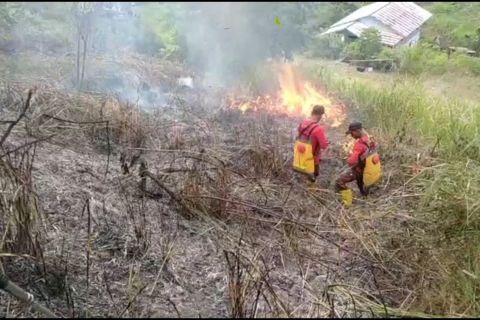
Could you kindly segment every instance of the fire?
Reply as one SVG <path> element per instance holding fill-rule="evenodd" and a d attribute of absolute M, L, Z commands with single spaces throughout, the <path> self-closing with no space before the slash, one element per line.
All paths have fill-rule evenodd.
<path fill-rule="evenodd" d="M 242 112 L 243 113 L 244 113 L 251 108 L 250 103 L 248 102 L 241 104 L 239 108 Z"/>
<path fill-rule="evenodd" d="M 231 106 L 237 108 L 244 113 L 248 110 L 259 110 L 277 112 L 282 112 L 293 115 L 309 116 L 314 105 L 323 105 L 325 108 L 325 120 L 333 127 L 337 127 L 341 125 L 345 119 L 344 111 L 342 106 L 335 103 L 326 95 L 316 88 L 310 83 L 304 80 L 298 75 L 290 64 L 281 65 L 279 77 L 280 89 L 277 96 L 273 97 L 266 95 L 262 97 L 260 96 L 253 100 L 241 103 L 232 103 Z"/>
<path fill-rule="evenodd" d="M 282 102 L 283 106 L 286 107 L 288 112 L 298 114 L 305 116 L 309 116 L 312 108 L 316 104 L 325 106 L 325 117 L 332 127 L 339 127 L 345 119 L 345 115 L 341 107 L 332 103 L 331 99 L 324 95 L 310 83 L 302 80 L 300 76 L 295 72 L 291 65 L 286 64 L 282 66 L 282 72 L 279 78 Z"/>

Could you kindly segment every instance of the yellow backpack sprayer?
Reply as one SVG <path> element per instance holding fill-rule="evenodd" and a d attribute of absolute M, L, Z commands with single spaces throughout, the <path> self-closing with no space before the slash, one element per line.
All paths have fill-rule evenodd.
<path fill-rule="evenodd" d="M 357 177 L 357 184 L 362 194 L 367 195 L 369 187 L 370 187 L 378 183 L 382 177 L 382 168 L 379 154 L 378 154 L 376 144 L 373 148 L 369 143 L 362 141 L 362 143 L 368 148 L 360 157 L 361 165 L 363 173 L 361 177 Z M 352 205 L 353 194 L 351 189 L 346 189 L 344 190 L 340 190 L 340 195 L 341 195 L 343 204 L 348 208 Z"/>
<path fill-rule="evenodd" d="M 382 177 L 382 168 L 381 164 L 380 157 L 377 151 L 377 147 L 373 148 L 366 144 L 368 149 L 362 157 L 365 161 L 365 165 L 363 173 L 363 183 L 366 188 L 370 187 L 374 185 L 379 182 Z"/>
<path fill-rule="evenodd" d="M 298 172 L 308 175 L 310 177 L 314 177 L 315 165 L 314 160 L 313 149 L 311 141 L 310 136 L 313 131 L 317 126 L 317 123 L 312 123 L 301 131 L 296 140 L 294 146 L 294 150 L 293 169 Z M 303 133 L 310 128 L 311 128 L 308 135 L 306 140 L 302 138 Z"/>

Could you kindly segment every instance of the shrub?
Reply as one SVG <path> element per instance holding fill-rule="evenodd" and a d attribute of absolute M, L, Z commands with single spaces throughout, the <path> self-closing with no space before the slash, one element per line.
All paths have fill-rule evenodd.
<path fill-rule="evenodd" d="M 447 71 L 448 63 L 448 57 L 446 53 L 436 50 L 425 44 L 420 44 L 420 45 L 408 48 L 398 48 L 401 57 L 400 68 L 400 72 L 414 75 L 418 75 L 425 72 L 436 74 L 442 74 Z"/>
<path fill-rule="evenodd" d="M 172 5 L 153 3 L 148 3 L 141 7 L 140 12 L 140 25 L 143 32 L 148 32 L 150 37 L 154 38 L 156 43 L 152 48 L 158 48 L 160 54 L 166 57 L 175 56 L 179 54 L 180 48 L 180 44 L 179 35 L 175 27 L 175 18 Z"/>
<path fill-rule="evenodd" d="M 346 54 L 353 59 L 369 59 L 377 56 L 382 50 L 381 38 L 379 31 L 374 28 L 366 28 L 362 33 L 359 39 L 349 44 L 345 49 Z"/>
<path fill-rule="evenodd" d="M 384 71 L 388 71 L 394 68 L 399 66 L 401 62 L 401 51 L 396 49 L 385 47 L 380 53 L 378 56 L 378 59 L 388 60 L 392 60 L 390 61 L 384 61 L 377 64 L 376 63 L 376 68 L 377 68 Z"/>
<path fill-rule="evenodd" d="M 334 34 L 328 34 L 330 35 L 318 36 L 314 37 L 311 46 L 311 51 L 314 57 L 320 57 L 332 59 L 339 59 L 340 55 L 344 49 L 344 43 L 340 35 Z"/>

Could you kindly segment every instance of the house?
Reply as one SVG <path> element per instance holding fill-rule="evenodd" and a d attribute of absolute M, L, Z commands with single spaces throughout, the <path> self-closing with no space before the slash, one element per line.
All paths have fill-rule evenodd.
<path fill-rule="evenodd" d="M 358 38 L 365 29 L 373 27 L 380 32 L 382 44 L 389 47 L 408 46 L 415 45 L 419 39 L 421 26 L 433 15 L 413 2 L 376 2 L 360 8 L 331 26 L 329 29 L 322 33 L 322 35 L 334 33 L 342 34 L 344 38 L 352 40 Z"/>

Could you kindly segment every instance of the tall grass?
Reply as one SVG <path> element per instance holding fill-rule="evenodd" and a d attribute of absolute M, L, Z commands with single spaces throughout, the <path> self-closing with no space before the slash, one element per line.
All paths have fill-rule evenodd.
<path fill-rule="evenodd" d="M 437 146 L 441 158 L 449 161 L 470 159 L 471 160 L 480 161 L 480 110 L 478 106 L 457 100 L 443 99 L 431 97 L 422 89 L 420 83 L 409 80 L 401 80 L 391 87 L 379 89 L 352 80 L 340 79 L 326 69 L 322 69 L 317 73 L 329 90 L 335 91 L 350 104 L 367 125 L 379 130 L 383 137 L 390 138 L 389 142 L 409 142 L 409 144 L 425 148 Z"/>
<path fill-rule="evenodd" d="M 381 139 L 384 159 L 391 166 L 402 172 L 395 176 L 396 183 L 413 194 L 420 195 L 410 206 L 415 221 L 407 226 L 400 242 L 410 244 L 394 248 L 386 238 L 394 238 L 393 233 L 382 233 L 383 251 L 386 257 L 394 250 L 413 268 L 419 280 L 411 285 L 417 294 L 417 302 L 409 307 L 413 311 L 420 311 L 438 314 L 463 315 L 480 315 L 480 239 L 480 201 L 478 195 L 480 191 L 480 110 L 477 106 L 458 101 L 433 98 L 423 91 L 418 83 L 410 80 L 401 81 L 390 87 L 374 88 L 351 79 L 342 79 L 327 68 L 317 70 L 317 76 L 327 87 L 350 105 L 357 117 Z M 420 155 L 420 173 L 411 174 L 408 168 Z"/>

